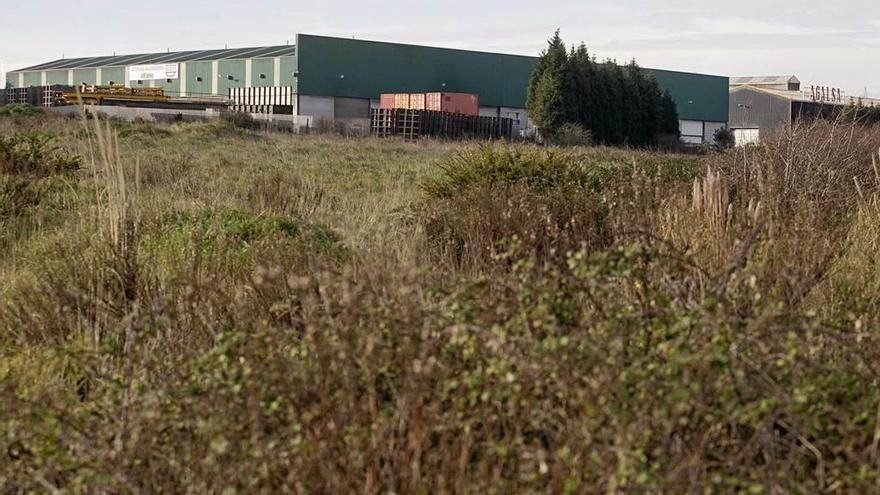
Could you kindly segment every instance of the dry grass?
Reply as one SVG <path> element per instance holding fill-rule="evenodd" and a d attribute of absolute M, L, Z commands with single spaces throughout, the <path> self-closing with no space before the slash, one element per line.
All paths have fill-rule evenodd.
<path fill-rule="evenodd" d="M 468 147 L 432 142 L 415 144 L 324 136 L 290 136 L 238 130 L 227 123 L 162 126 L 90 123 L 87 127 L 46 117 L 0 123 L 7 130 L 40 128 L 89 158 L 51 202 L 35 202 L 32 214 L 53 218 L 41 227 L 14 231 L 11 254 L 0 257 L 4 281 L 0 314 L 0 492 L 156 493 L 872 493 L 880 482 L 878 291 L 880 176 L 872 157 L 880 147 L 877 130 L 831 123 L 795 129 L 766 145 L 703 158 L 599 148 Z"/>

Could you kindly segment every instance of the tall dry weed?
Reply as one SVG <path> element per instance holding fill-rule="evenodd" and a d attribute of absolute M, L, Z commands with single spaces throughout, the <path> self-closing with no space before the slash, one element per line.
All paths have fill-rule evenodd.
<path fill-rule="evenodd" d="M 55 490 L 86 493 L 325 493 L 872 493 L 880 483 L 879 348 L 876 294 L 879 172 L 870 159 L 880 137 L 865 130 L 814 126 L 760 148 L 709 157 L 709 165 L 668 156 L 593 149 L 561 162 L 547 163 L 539 149 L 519 168 L 515 153 L 480 150 L 483 161 L 470 168 L 465 158 L 406 219 L 424 229 L 431 250 L 425 264 L 394 264 L 352 238 L 401 230 L 382 239 L 391 245 L 418 229 L 393 223 L 380 201 L 402 204 L 418 195 L 397 180 L 373 184 L 382 194 L 346 197 L 338 192 L 370 173 L 349 143 L 340 149 L 352 157 L 335 165 L 346 180 L 318 184 L 333 202 L 317 202 L 281 169 L 254 184 L 244 182 L 232 162 L 228 179 L 207 184 L 188 201 L 163 203 L 156 211 L 139 210 L 133 171 L 121 174 L 95 153 L 96 214 L 106 230 L 79 228 L 45 260 L 44 282 L 0 310 L 1 341 L 17 343 L 0 364 L 0 484 L 11 493 Z M 367 248 L 349 257 L 333 257 L 333 233 L 282 213 L 303 206 L 341 226 L 347 246 Z M 126 297 L 127 268 L 113 252 L 135 252 L 138 291 Z M 93 328 L 101 328 L 98 347 L 79 344 Z M 372 224 L 360 230 L 350 227 L 351 218 Z M 312 152 L 335 145 L 324 136 Z M 136 231 L 141 242 L 125 241 Z"/>

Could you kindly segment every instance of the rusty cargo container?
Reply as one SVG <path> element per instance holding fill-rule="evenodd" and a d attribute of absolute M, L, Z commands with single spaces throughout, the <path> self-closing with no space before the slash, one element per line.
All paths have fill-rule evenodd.
<path fill-rule="evenodd" d="M 425 94 L 425 109 L 435 111 L 439 111 L 459 114 L 471 116 L 475 116 L 479 115 L 479 96 L 475 94 L 461 93 L 448 93 L 436 92 Z"/>

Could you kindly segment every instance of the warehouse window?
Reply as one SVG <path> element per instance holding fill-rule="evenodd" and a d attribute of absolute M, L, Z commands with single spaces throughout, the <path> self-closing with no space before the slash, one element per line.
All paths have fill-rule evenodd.
<path fill-rule="evenodd" d="M 168 78 L 170 79 L 166 79 L 166 83 L 170 84 L 171 82 L 172 84 L 172 79 Z"/>
<path fill-rule="evenodd" d="M 138 85 L 142 85 L 144 83 L 140 80 L 138 80 L 137 83 Z"/>
<path fill-rule="evenodd" d="M 227 78 L 230 82 L 231 81 L 235 80 L 233 75 L 228 75 Z"/>
<path fill-rule="evenodd" d="M 266 74 L 261 74 L 263 73 L 259 74 L 259 78 L 261 79 L 265 79 L 267 78 Z"/>
<path fill-rule="evenodd" d="M 198 77 L 197 76 L 196 81 L 199 83 L 203 82 L 203 78 L 202 77 Z"/>

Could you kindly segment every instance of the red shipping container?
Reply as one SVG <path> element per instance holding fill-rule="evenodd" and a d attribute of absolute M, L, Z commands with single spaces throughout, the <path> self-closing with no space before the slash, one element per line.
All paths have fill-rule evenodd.
<path fill-rule="evenodd" d="M 425 94 L 421 93 L 416 94 L 409 94 L 409 107 L 407 108 L 418 110 L 425 110 Z"/>
<path fill-rule="evenodd" d="M 395 94 L 381 94 L 380 99 L 380 109 L 391 109 L 395 108 Z"/>
<path fill-rule="evenodd" d="M 479 116 L 479 96 L 475 94 L 459 93 L 428 93 L 426 96 L 426 109 L 436 111 L 440 111 L 471 116 Z"/>

